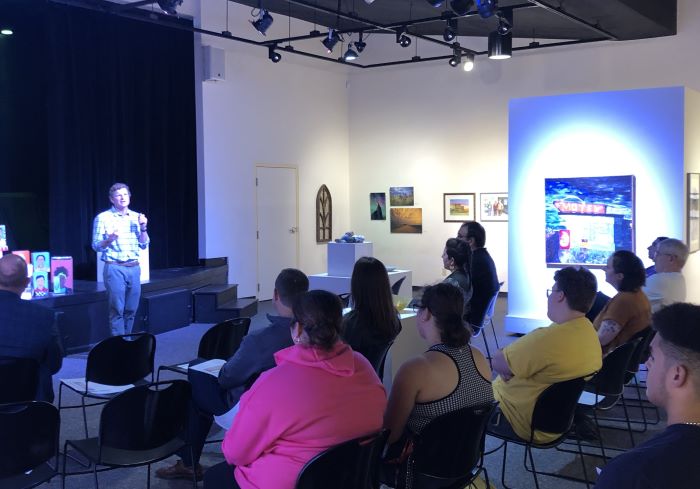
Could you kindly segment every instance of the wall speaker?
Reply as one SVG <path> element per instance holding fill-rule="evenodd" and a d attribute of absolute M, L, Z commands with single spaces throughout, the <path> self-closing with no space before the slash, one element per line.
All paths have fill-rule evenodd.
<path fill-rule="evenodd" d="M 203 77 L 204 81 L 221 81 L 225 80 L 225 51 L 211 46 L 203 46 Z"/>

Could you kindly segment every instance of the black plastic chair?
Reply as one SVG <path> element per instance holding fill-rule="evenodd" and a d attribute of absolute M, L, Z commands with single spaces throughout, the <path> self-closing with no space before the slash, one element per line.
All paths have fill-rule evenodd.
<path fill-rule="evenodd" d="M 395 340 L 390 340 L 381 352 L 379 356 L 378 361 L 375 365 L 373 362 L 373 366 L 380 380 L 383 381 L 384 375 L 384 371 L 387 357 L 390 350 Z"/>
<path fill-rule="evenodd" d="M 504 282 L 499 282 L 499 287 L 490 301 L 484 316 L 481 327 L 472 332 L 474 337 L 481 335 L 486 349 L 487 354 L 486 356 L 491 367 L 492 357 L 490 353 L 490 350 L 484 330 L 489 324 L 494 338 L 497 350 L 500 349 L 493 321 L 493 317 L 495 312 L 495 307 L 501 287 L 503 286 Z"/>
<path fill-rule="evenodd" d="M 200 340 L 198 348 L 197 358 L 193 359 L 188 362 L 182 362 L 178 364 L 161 366 L 158 369 L 157 379 L 159 382 L 161 370 L 169 370 L 186 376 L 188 368 L 183 368 L 184 363 L 190 364 L 195 361 L 218 359 L 228 360 L 238 349 L 243 339 L 248 333 L 251 323 L 251 318 L 245 317 L 233 318 L 217 324 L 208 329 Z"/>
<path fill-rule="evenodd" d="M 533 474 L 536 488 L 539 488 L 538 474 L 586 483 L 586 487 L 590 487 L 580 442 L 578 442 L 578 454 L 580 458 L 584 476 L 584 480 L 576 478 L 553 473 L 537 471 L 535 467 L 532 448 L 545 449 L 557 447 L 566 439 L 573 422 L 578 400 L 585 386 L 585 378 L 578 378 L 553 384 L 546 388 L 538 397 L 533 410 L 530 435 L 528 441 L 519 437 L 508 436 L 493 430 L 489 429 L 487 434 L 503 440 L 503 458 L 501 478 L 504 487 L 508 488 L 505 479 L 508 443 L 514 443 L 525 446 L 525 451 L 523 463 L 526 469 Z M 539 443 L 534 440 L 536 430 L 559 435 L 556 439 L 546 443 Z M 509 423 L 503 415 L 500 422 Z M 530 467 L 526 464 L 529 457 Z"/>
<path fill-rule="evenodd" d="M 7 404 L 0 406 L 0 486 L 4 489 L 26 489 L 35 487 L 53 478 L 57 473 L 60 420 L 58 409 L 50 403 L 33 401 L 21 403 Z M 48 462 L 53 458 L 53 466 Z"/>
<path fill-rule="evenodd" d="M 434 419 L 414 439 L 413 451 L 402 468 L 402 472 L 411 476 L 413 489 L 460 489 L 470 484 L 483 472 L 485 476 L 486 486 L 489 487 L 488 473 L 483 465 L 483 451 L 487 423 L 496 405 L 495 402 L 461 409 L 445 414 Z M 401 476 L 397 488 L 404 487 L 405 477 Z"/>
<path fill-rule="evenodd" d="M 150 375 L 153 382 L 155 348 L 157 343 L 154 335 L 147 333 L 117 336 L 108 338 L 95 345 L 88 354 L 85 377 L 78 379 L 60 379 L 58 409 L 82 408 L 85 436 L 88 437 L 86 407 L 104 404 L 108 400 L 119 394 L 124 389 L 111 392 L 103 390 L 97 390 L 96 386 L 90 387 L 90 382 L 110 386 L 142 385 L 147 382 L 144 378 Z M 63 386 L 79 394 L 81 398 L 81 405 L 62 406 Z M 88 399 L 100 399 L 100 401 L 88 404 L 84 401 Z"/>
<path fill-rule="evenodd" d="M 402 285 L 406 277 L 402 277 L 394 283 L 391 287 L 392 294 L 397 295 L 398 295 Z"/>
<path fill-rule="evenodd" d="M 170 456 L 188 445 L 186 433 L 187 415 L 191 399 L 191 391 L 189 383 L 184 380 L 169 381 L 138 386 L 124 392 L 107 402 L 102 411 L 100 418 L 98 436 L 79 440 L 66 440 L 63 451 L 67 454 L 71 448 L 86 457 L 92 464 L 94 470 L 71 473 L 66 472 L 66 457 L 64 457 L 63 468 L 62 487 L 65 488 L 65 476 L 93 473 L 96 487 L 98 487 L 97 473 L 116 468 L 148 465 L 148 474 L 147 487 L 150 487 L 150 468 L 151 464 Z M 196 487 L 195 475 L 193 472 L 193 486 Z M 104 468 L 98 469 L 98 464 Z"/>
<path fill-rule="evenodd" d="M 39 382 L 39 364 L 36 360 L 29 358 L 5 357 L 0 357 L 0 404 L 5 403 L 11 403 L 35 400 Z"/>
<path fill-rule="evenodd" d="M 378 469 L 381 454 L 388 437 L 388 431 L 385 430 L 374 435 L 357 438 L 332 447 L 324 451 L 306 463 L 297 478 L 295 489 L 375 489 L 379 487 Z"/>

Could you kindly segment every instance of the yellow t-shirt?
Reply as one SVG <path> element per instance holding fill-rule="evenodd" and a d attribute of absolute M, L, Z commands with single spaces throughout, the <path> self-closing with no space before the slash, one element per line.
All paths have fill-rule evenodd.
<path fill-rule="evenodd" d="M 530 437 L 532 414 L 537 397 L 551 384 L 593 374 L 602 367 L 602 351 L 597 334 L 590 321 L 585 316 L 559 324 L 553 323 L 548 327 L 536 329 L 502 350 L 513 375 L 509 381 L 505 381 L 499 376 L 493 383 L 494 396 L 500 402 L 499 406 L 517 434 L 528 441 Z M 540 444 L 554 440 L 559 435 L 536 431 L 533 439 Z"/>

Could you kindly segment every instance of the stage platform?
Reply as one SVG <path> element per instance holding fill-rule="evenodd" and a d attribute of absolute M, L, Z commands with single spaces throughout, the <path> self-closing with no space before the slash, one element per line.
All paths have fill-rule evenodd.
<path fill-rule="evenodd" d="M 151 270 L 150 280 L 142 283 L 141 299 L 135 322 L 134 333 L 143 331 L 156 334 L 186 326 L 197 320 L 194 310 L 195 296 L 200 289 L 210 294 L 211 286 L 216 286 L 217 290 L 225 291 L 228 298 L 236 296 L 236 285 L 228 285 L 228 265 L 225 258 L 202 260 L 202 266 L 185 267 L 160 270 Z M 85 351 L 98 342 L 110 336 L 108 317 L 107 295 L 103 283 L 75 280 L 72 293 L 64 295 L 51 295 L 31 300 L 34 302 L 57 311 L 58 326 L 67 353 L 75 353 Z M 257 313 L 257 302 L 254 298 L 248 299 L 235 299 L 242 304 L 240 309 L 228 307 L 226 313 L 231 317 L 245 316 Z"/>

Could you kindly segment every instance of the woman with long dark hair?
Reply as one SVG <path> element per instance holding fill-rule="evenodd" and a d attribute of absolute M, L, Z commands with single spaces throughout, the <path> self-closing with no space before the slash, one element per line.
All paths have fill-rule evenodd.
<path fill-rule="evenodd" d="M 469 310 L 469 304 L 473 293 L 471 277 L 471 251 L 468 244 L 461 240 L 454 238 L 450 238 L 446 242 L 442 257 L 444 268 L 451 272 L 443 281 L 459 288 L 462 292 L 464 300 L 463 317 L 467 321 Z"/>

